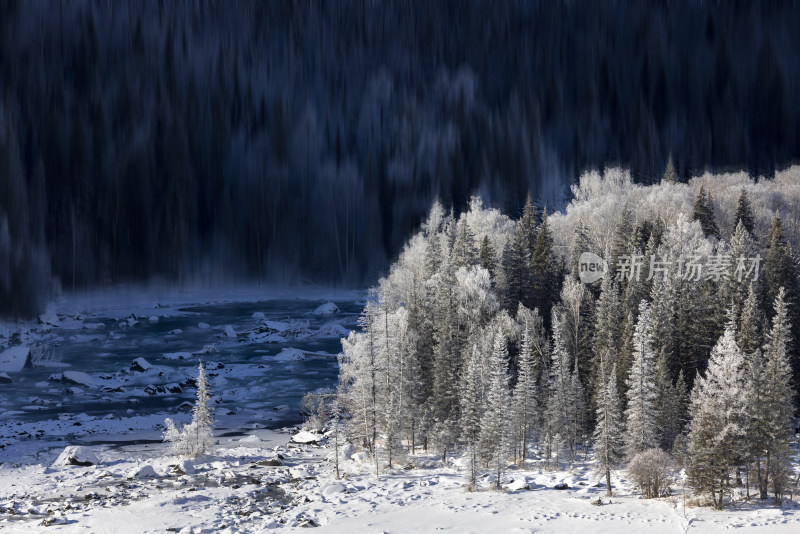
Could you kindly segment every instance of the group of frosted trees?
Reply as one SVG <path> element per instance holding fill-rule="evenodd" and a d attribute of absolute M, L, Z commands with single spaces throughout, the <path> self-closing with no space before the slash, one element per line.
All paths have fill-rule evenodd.
<path fill-rule="evenodd" d="M 377 470 L 404 465 L 408 454 L 421 450 L 466 457 L 471 485 L 482 470 L 490 470 L 499 486 L 504 467 L 538 457 L 552 468 L 592 457 L 610 492 L 612 472 L 636 459 L 673 457 L 678 465 L 686 466 L 691 487 L 712 497 L 717 507 L 735 486 L 756 487 L 762 499 L 771 491 L 779 498 L 788 486 L 794 392 L 792 363 L 797 364 L 796 336 L 797 276 L 791 244 L 799 236 L 783 233 L 781 220 L 773 210 L 771 228 L 762 234 L 765 213 L 754 210 L 744 186 L 713 197 L 694 183 L 634 186 L 624 179 L 615 185 L 589 179 L 579 187 L 566 213 L 547 217 L 528 202 L 517 222 L 473 199 L 470 210 L 457 216 L 435 204 L 420 233 L 412 237 L 386 277 L 374 288 L 362 318 L 362 329 L 344 340 L 340 364 L 339 401 L 345 409 L 347 438 L 371 452 Z M 738 277 L 732 266 L 725 276 L 687 276 L 685 259 L 723 255 L 763 258 L 759 276 Z M 598 228 L 579 218 L 585 205 L 604 195 L 619 199 L 618 220 L 598 239 Z M 600 280 L 587 285 L 578 280 L 577 259 L 582 251 L 598 252 L 609 261 L 609 272 Z M 623 275 L 626 256 L 643 257 L 640 277 Z M 735 194 L 736 214 L 719 210 Z M 671 197 L 681 199 L 677 209 L 663 209 Z M 745 184 L 753 197 L 765 185 Z M 729 230 L 715 219 L 732 222 Z"/>

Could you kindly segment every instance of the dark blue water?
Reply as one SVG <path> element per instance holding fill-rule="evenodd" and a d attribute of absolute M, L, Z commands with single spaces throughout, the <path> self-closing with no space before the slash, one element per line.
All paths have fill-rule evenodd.
<path fill-rule="evenodd" d="M 151 414 L 181 414 L 180 404 L 194 401 L 195 390 L 187 380 L 196 377 L 198 361 L 205 361 L 219 432 L 233 432 L 246 428 L 276 428 L 301 422 L 301 399 L 306 392 L 336 385 L 338 370 L 335 355 L 341 351 L 341 340 L 336 336 L 318 337 L 312 334 L 328 323 L 336 323 L 347 329 L 355 329 L 364 302 L 336 302 L 341 312 L 334 315 L 312 315 L 312 311 L 325 301 L 299 300 L 270 300 L 261 302 L 195 306 L 180 308 L 175 316 L 162 316 L 156 322 L 140 316 L 129 321 L 99 316 L 82 318 L 85 323 L 103 323 L 103 328 L 86 328 L 74 321 L 66 321 L 46 335 L 42 342 L 57 363 L 53 366 L 33 366 L 13 375 L 14 383 L 0 385 L 0 415 L 7 429 L 16 421 L 26 422 L 56 420 L 66 415 L 85 414 L 91 418 L 113 417 L 118 419 Z M 308 331 L 313 335 L 289 339 L 280 343 L 246 340 L 246 332 L 257 328 L 265 321 L 308 323 Z M 65 371 L 80 371 L 88 374 L 95 383 L 91 386 L 74 385 L 52 380 L 51 375 Z M 298 361 L 275 358 L 285 347 L 316 353 Z M 138 358 L 145 358 L 154 368 L 144 373 L 130 371 L 131 363 Z M 239 335 L 237 339 L 229 338 L 222 329 L 230 324 Z M 186 359 L 169 359 L 164 353 L 193 353 Z M 164 391 L 173 384 L 182 385 L 180 394 Z"/>

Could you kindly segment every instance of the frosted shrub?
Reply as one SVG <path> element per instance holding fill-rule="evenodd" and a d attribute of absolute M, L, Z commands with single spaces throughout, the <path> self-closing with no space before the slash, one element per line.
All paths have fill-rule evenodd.
<path fill-rule="evenodd" d="M 174 453 L 184 457 L 195 458 L 204 454 L 211 446 L 213 435 L 213 422 L 208 407 L 208 395 L 202 361 L 198 368 L 196 400 L 192 421 L 184 426 L 179 430 L 170 418 L 165 420 L 164 442 L 170 442 Z"/>
<path fill-rule="evenodd" d="M 669 454 L 658 448 L 650 448 L 635 455 L 627 468 L 627 474 L 640 489 L 646 499 L 664 496 L 668 493 L 668 487 L 672 480 L 671 474 L 672 470 L 672 459 Z"/>

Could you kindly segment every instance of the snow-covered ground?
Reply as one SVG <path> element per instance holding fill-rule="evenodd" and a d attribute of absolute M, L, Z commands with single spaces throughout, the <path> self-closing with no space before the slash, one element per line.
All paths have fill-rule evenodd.
<path fill-rule="evenodd" d="M 51 465 L 55 455 L 42 465 L 0 465 L 0 530 L 11 532 L 276 532 L 314 526 L 325 532 L 563 532 L 721 532 L 736 528 L 746 532 L 795 533 L 800 526 L 800 508 L 792 501 L 781 507 L 748 504 L 732 505 L 722 511 L 684 506 L 679 484 L 671 498 L 642 500 L 620 473 L 613 478 L 614 496 L 605 498 L 605 487 L 593 473 L 591 463 L 579 463 L 568 470 L 550 471 L 531 461 L 523 470 L 511 466 L 502 479 L 503 491 L 490 490 L 492 475 L 482 478 L 478 492 L 465 491 L 466 473 L 457 458 L 444 467 L 436 457 L 421 455 L 408 457 L 399 468 L 375 477 L 372 464 L 348 446 L 341 464 L 342 479 L 334 479 L 331 440 L 320 438 L 320 443 L 292 443 L 289 430 L 255 430 L 245 436 L 219 437 L 211 454 L 188 462 L 170 455 L 165 444 L 90 447 L 79 458 L 97 456 L 97 466 Z M 308 433 L 297 436 L 298 441 L 310 441 Z M 556 490 L 553 486 L 566 483 L 569 489 Z"/>

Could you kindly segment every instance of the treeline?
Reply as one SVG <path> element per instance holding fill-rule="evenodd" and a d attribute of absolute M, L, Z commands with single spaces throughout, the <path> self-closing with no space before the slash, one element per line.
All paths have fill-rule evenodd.
<path fill-rule="evenodd" d="M 797 85 L 800 12 L 794 5 L 753 3 L 729 9 L 705 2 L 636 3 L 504 2 L 185 2 L 9 1 L 0 4 L 0 161 L 3 165 L 0 201 L 0 314 L 32 314 L 54 280 L 67 289 L 159 276 L 180 282 L 227 277 L 275 282 L 293 277 L 319 283 L 374 281 L 416 227 L 435 198 L 461 212 L 475 192 L 518 217 L 526 193 L 551 206 L 559 204 L 568 185 L 582 170 L 616 163 L 631 168 L 638 182 L 658 178 L 671 152 L 678 177 L 706 168 L 736 167 L 766 176 L 799 157 L 800 107 L 791 97 Z"/>
<path fill-rule="evenodd" d="M 629 173 L 584 174 L 565 213 L 539 213 L 529 199 L 517 221 L 473 198 L 469 210 L 457 217 L 435 203 L 420 232 L 411 238 L 385 278 L 375 288 L 362 317 L 363 330 L 344 340 L 340 364 L 339 401 L 346 407 L 349 438 L 372 452 L 377 466 L 394 465 L 408 452 L 422 448 L 469 455 L 473 477 L 480 466 L 502 471 L 509 460 L 523 462 L 534 449 L 551 467 L 593 453 L 610 489 L 610 471 L 634 460 L 640 465 L 660 456 L 651 449 L 665 450 L 688 469 L 690 485 L 711 495 L 716 507 L 736 484 L 756 485 L 762 499 L 771 490 L 778 499 L 788 489 L 794 403 L 800 376 L 800 324 L 797 257 L 792 246 L 800 236 L 795 212 L 784 224 L 780 209 L 800 200 L 796 169 L 756 184 L 744 175 L 703 176 L 684 184 L 674 183 L 669 167 L 660 185 L 632 185 Z M 610 265 L 605 276 L 589 284 L 580 281 L 579 258 L 585 251 L 601 255 Z M 639 277 L 631 266 L 640 263 Z"/>

